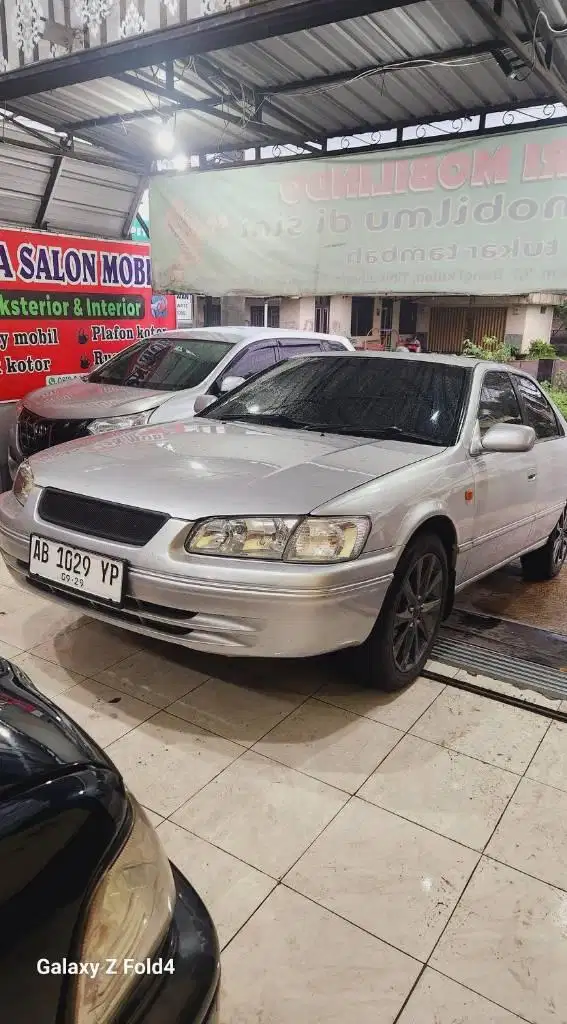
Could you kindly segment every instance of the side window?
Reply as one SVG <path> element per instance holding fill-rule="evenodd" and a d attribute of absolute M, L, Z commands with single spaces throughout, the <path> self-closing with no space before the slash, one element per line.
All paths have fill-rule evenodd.
<path fill-rule="evenodd" d="M 537 439 L 547 439 L 562 436 L 557 421 L 554 411 L 539 387 L 531 379 L 516 375 L 515 379 L 524 409 L 526 424 L 534 428 Z"/>
<path fill-rule="evenodd" d="M 344 345 L 339 342 L 335 341 L 324 341 L 323 344 L 323 349 L 326 351 L 345 351 L 346 349 Z"/>
<path fill-rule="evenodd" d="M 323 349 L 323 343 L 319 341 L 307 342 L 299 342 L 292 340 L 280 340 L 279 344 L 281 354 L 280 359 L 283 361 L 295 357 L 303 355 L 308 355 L 321 352 Z"/>
<path fill-rule="evenodd" d="M 479 406 L 478 419 L 481 437 L 493 426 L 501 423 L 522 424 L 522 418 L 519 403 L 509 375 L 501 371 L 490 371 L 485 376 L 482 388 Z"/>
<path fill-rule="evenodd" d="M 229 376 L 241 377 L 246 379 L 258 373 L 275 365 L 277 361 L 276 350 L 274 345 L 259 344 L 257 345 L 252 345 L 237 356 L 232 363 L 227 369 L 223 375 L 224 377 Z"/>

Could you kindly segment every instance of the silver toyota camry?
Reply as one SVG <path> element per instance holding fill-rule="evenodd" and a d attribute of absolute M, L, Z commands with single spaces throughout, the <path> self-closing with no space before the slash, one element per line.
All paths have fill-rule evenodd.
<path fill-rule="evenodd" d="M 234 656 L 291 657 L 348 649 L 357 672 L 376 687 L 394 691 L 411 681 L 421 670 L 457 591 L 519 556 L 528 579 L 548 580 L 560 571 L 567 553 L 567 424 L 534 380 L 513 367 L 438 355 L 343 353 L 303 357 L 270 370 L 212 404 L 194 419 L 78 440 L 41 453 L 19 467 L 13 490 L 0 498 L 0 549 L 10 571 L 22 585 L 108 622 L 195 649 Z"/>

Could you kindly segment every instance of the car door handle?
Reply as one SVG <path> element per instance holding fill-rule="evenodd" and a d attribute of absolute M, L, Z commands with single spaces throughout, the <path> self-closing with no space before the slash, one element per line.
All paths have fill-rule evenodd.
<path fill-rule="evenodd" d="M 533 472 L 528 473 L 528 481 L 534 481 L 537 477 L 537 472 L 533 471 Z"/>

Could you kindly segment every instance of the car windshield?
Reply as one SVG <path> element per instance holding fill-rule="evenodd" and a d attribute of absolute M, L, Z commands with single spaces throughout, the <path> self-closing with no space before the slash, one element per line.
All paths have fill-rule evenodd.
<path fill-rule="evenodd" d="M 290 428 L 423 443 L 444 447 L 456 444 L 469 380 L 469 369 L 431 360 L 366 357 L 360 355 L 351 357 L 323 356 L 294 360 L 261 375 L 233 395 L 228 396 L 203 413 L 208 418 L 226 421 L 234 420 Z"/>
<path fill-rule="evenodd" d="M 201 337 L 176 337 L 156 335 L 143 342 L 130 347 L 90 374 L 88 380 L 92 383 L 100 383 L 154 390 L 175 391 L 193 388 L 201 384 L 214 369 L 233 346 L 233 342 Z"/>

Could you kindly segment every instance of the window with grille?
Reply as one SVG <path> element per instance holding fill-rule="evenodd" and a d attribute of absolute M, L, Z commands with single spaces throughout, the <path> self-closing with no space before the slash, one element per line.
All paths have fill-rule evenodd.
<path fill-rule="evenodd" d="M 315 302 L 315 331 L 318 333 L 329 333 L 330 317 L 330 297 L 326 296 L 327 297 L 316 297 Z"/>
<path fill-rule="evenodd" d="M 264 305 L 255 304 L 250 307 L 250 322 L 252 327 L 264 327 L 265 308 Z M 280 324 L 280 308 L 278 304 L 268 304 L 267 327 L 272 328 L 279 328 Z"/>

